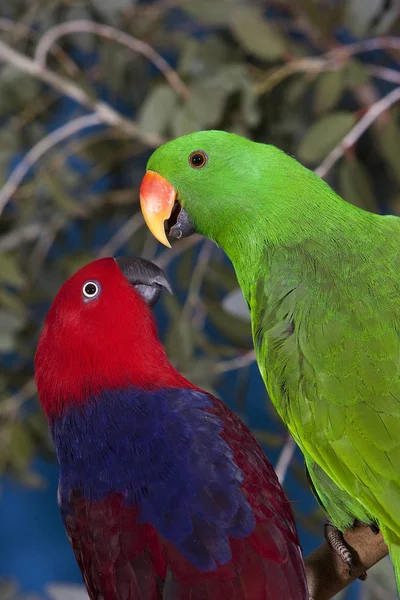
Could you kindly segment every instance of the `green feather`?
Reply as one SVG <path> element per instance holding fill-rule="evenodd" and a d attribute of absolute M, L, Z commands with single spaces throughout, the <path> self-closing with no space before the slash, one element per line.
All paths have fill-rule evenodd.
<path fill-rule="evenodd" d="M 368 523 L 377 522 L 389 546 L 400 588 L 400 219 L 372 214 L 345 202 L 321 179 L 275 147 L 252 142 L 232 134 L 214 131 L 195 133 L 165 144 L 150 157 L 148 168 L 158 172 L 175 185 L 179 200 L 198 232 L 212 239 L 225 250 L 232 261 L 240 284 L 251 311 L 253 336 L 259 367 L 274 405 L 303 452 L 316 494 L 336 525 L 342 530 L 351 526 L 355 519 Z M 187 158 L 195 149 L 206 152 L 209 160 L 203 169 L 192 169 Z"/>

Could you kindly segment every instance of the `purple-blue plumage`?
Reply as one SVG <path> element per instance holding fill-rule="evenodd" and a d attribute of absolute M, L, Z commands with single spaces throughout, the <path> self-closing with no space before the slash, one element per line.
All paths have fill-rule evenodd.
<path fill-rule="evenodd" d="M 255 518 L 241 488 L 243 473 L 235 464 L 233 451 L 221 436 L 223 423 L 208 410 L 213 406 L 207 395 L 194 390 L 178 388 L 144 391 L 132 387 L 128 389 L 108 391 L 82 406 L 73 406 L 51 422 L 51 430 L 60 463 L 60 506 L 65 520 L 70 510 L 70 490 L 78 490 L 86 501 L 100 501 L 121 493 L 126 506 L 138 508 L 138 522 L 150 524 L 167 540 L 175 546 L 200 571 L 216 569 L 216 563 L 225 564 L 231 559 L 231 550 L 228 537 L 245 538 L 255 529 Z"/>

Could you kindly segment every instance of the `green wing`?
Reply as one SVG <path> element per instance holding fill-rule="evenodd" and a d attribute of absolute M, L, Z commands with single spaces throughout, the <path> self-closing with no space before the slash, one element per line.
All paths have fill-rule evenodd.
<path fill-rule="evenodd" d="M 313 492 L 320 504 L 341 532 L 354 527 L 355 515 L 362 522 L 368 524 L 377 524 L 374 518 L 356 498 L 337 486 L 334 482 L 316 462 L 307 454 L 304 455 L 308 475 Z"/>
<path fill-rule="evenodd" d="M 355 255 L 343 263 L 322 264 L 305 254 L 294 261 L 293 252 L 281 250 L 268 259 L 269 281 L 260 278 L 250 293 L 254 339 L 260 368 L 272 400 L 312 467 L 314 462 L 320 469 L 319 474 L 311 475 L 319 497 L 323 497 L 333 520 L 340 528 L 347 522 L 349 512 L 362 521 L 376 519 L 386 538 L 400 539 L 400 264 L 398 249 L 388 240 L 387 248 L 369 248 L 367 257 Z M 347 504 L 349 496 L 359 501 Z M 346 503 L 346 511 L 339 509 L 342 502 Z"/>

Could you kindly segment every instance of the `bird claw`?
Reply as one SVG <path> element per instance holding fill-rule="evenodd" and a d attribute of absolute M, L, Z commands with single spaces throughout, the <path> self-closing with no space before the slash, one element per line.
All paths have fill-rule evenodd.
<path fill-rule="evenodd" d="M 351 578 L 353 570 L 353 560 L 351 552 L 344 539 L 343 535 L 332 522 L 329 518 L 324 525 L 324 532 L 325 538 L 329 545 L 332 549 L 348 567 L 348 577 Z M 367 578 L 367 573 L 365 572 L 358 577 L 361 581 L 365 581 Z"/>
<path fill-rule="evenodd" d="M 374 534 L 376 535 L 380 533 L 380 530 L 378 526 L 373 523 L 372 523 L 368 525 L 370 526 L 369 527 Z"/>

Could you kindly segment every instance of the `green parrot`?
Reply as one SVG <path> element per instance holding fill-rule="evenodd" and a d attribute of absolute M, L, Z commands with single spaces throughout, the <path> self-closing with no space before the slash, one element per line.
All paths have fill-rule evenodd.
<path fill-rule="evenodd" d="M 251 314 L 253 338 L 258 364 L 269 394 L 280 416 L 303 452 L 314 492 L 328 514 L 337 534 L 353 527 L 357 521 L 370 525 L 374 531 L 381 531 L 389 548 L 400 590 L 400 218 L 369 213 L 345 201 L 314 173 L 274 146 L 257 143 L 224 131 L 203 131 L 181 137 L 158 148 L 149 160 L 141 188 L 141 206 L 146 223 L 157 239 L 169 247 L 166 234 L 178 238 L 197 232 L 213 240 L 224 249 L 232 262 Z M 339 552 L 351 569 L 351 553 L 343 546 Z"/>

